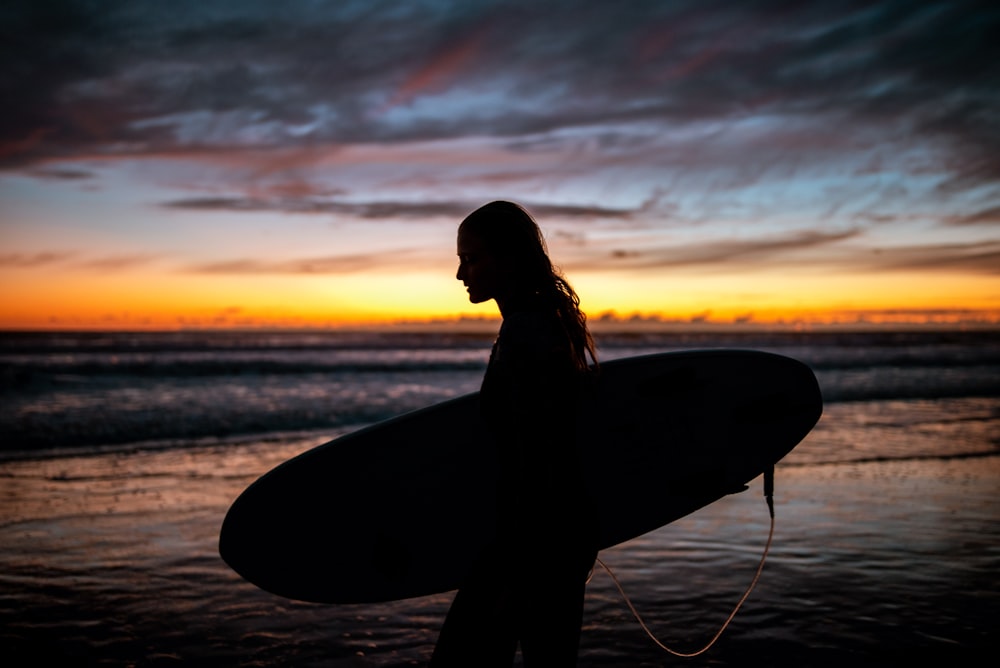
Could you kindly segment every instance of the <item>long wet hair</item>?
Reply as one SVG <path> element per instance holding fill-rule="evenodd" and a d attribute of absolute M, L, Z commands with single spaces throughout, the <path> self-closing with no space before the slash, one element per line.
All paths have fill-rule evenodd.
<path fill-rule="evenodd" d="M 587 326 L 586 316 L 579 308 L 579 297 L 558 269 L 552 265 L 541 229 L 527 211 L 517 204 L 506 201 L 493 201 L 475 210 L 462 221 L 458 230 L 480 239 L 505 266 L 515 268 L 509 275 L 514 293 L 522 295 L 533 295 L 553 305 L 567 334 L 576 366 L 581 372 L 589 369 L 588 355 L 596 368 L 597 360 L 595 344 Z"/>

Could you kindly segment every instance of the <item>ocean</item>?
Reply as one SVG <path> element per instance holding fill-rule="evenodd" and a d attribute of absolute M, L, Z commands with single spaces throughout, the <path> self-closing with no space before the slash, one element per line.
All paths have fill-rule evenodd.
<path fill-rule="evenodd" d="M 367 332 L 0 333 L 0 648 L 6 666 L 36 665 L 49 658 L 62 665 L 405 666 L 426 664 L 452 594 L 373 605 L 328 606 L 289 601 L 258 590 L 228 569 L 216 553 L 218 530 L 229 503 L 255 478 L 280 462 L 308 448 L 377 421 L 478 389 L 489 353 L 490 334 Z M 812 433 L 776 467 L 776 533 L 760 581 L 717 644 L 695 659 L 680 659 L 664 652 L 645 635 L 605 571 L 596 570 L 588 587 L 580 666 L 890 666 L 945 659 L 964 666 L 993 665 L 986 655 L 1000 640 L 1000 339 L 997 332 L 881 332 L 609 333 L 597 336 L 601 359 L 684 349 L 722 347 L 767 350 L 797 358 L 814 368 L 824 396 L 824 415 Z M 769 523 L 758 480 L 744 493 L 730 496 L 687 517 L 601 554 L 657 639 L 680 652 L 696 651 L 711 639 L 750 583 L 767 539 Z"/>

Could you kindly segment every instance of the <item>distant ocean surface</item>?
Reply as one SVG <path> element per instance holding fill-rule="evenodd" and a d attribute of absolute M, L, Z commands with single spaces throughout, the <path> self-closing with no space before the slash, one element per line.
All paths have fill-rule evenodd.
<path fill-rule="evenodd" d="M 176 333 L 0 333 L 0 648 L 20 666 L 51 658 L 103 665 L 421 665 L 430 655 L 450 594 L 374 606 L 320 606 L 284 601 L 245 584 L 219 561 L 214 541 L 228 503 L 254 478 L 289 456 L 364 425 L 478 389 L 493 337 L 473 334 L 180 332 Z M 760 584 L 717 645 L 694 661 L 668 657 L 643 635 L 605 574 L 597 572 L 590 583 L 580 666 L 725 665 L 899 665 L 929 657 L 975 666 L 1000 639 L 1000 336 L 997 332 L 871 332 L 857 333 L 608 334 L 597 337 L 601 359 L 685 349 L 721 347 L 768 350 L 800 359 L 815 370 L 824 396 L 824 415 L 816 429 L 777 467 L 777 536 Z M 687 652 L 712 636 L 751 578 L 768 530 L 759 488 L 723 501 L 605 554 L 649 624 L 667 642 Z"/>
<path fill-rule="evenodd" d="M 478 389 L 488 356 L 491 338 L 483 335 L 361 333 L 357 334 L 266 334 L 211 332 L 203 333 L 0 334 L 0 458 L 73 448 L 80 450 L 118 446 L 183 447 L 192 443 L 238 441 L 333 431 L 356 427 Z M 897 401 L 911 407 L 947 400 L 948 411 L 974 411 L 980 400 L 1000 397 L 1000 337 L 992 333 L 880 334 L 609 335 L 599 340 L 601 359 L 691 348 L 726 347 L 763 349 L 794 357 L 810 365 L 818 375 L 826 404 Z M 893 456 L 890 452 L 865 450 L 864 457 Z"/>

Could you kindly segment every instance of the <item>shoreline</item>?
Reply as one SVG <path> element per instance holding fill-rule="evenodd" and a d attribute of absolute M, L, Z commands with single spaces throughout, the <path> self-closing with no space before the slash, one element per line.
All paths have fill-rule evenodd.
<path fill-rule="evenodd" d="M 4 478 L 7 497 L 12 479 L 38 504 L 16 520 L 4 503 L 2 577 L 6 594 L 0 612 L 5 644 L 25 656 L 85 659 L 96 665 L 172 665 L 188 663 L 401 666 L 426 662 L 451 594 L 376 605 L 324 606 L 287 601 L 258 590 L 227 569 L 216 553 L 217 530 L 229 502 L 264 469 L 292 454 L 294 447 L 278 450 L 259 444 L 196 452 L 166 451 L 88 458 L 81 469 L 59 478 L 57 462 L 20 463 L 18 476 Z M 717 646 L 690 665 L 743 665 L 748 659 L 774 666 L 879 665 L 879 661 L 930 655 L 971 661 L 996 641 L 991 622 L 1000 614 L 1000 527 L 997 501 L 1000 488 L 1000 453 L 983 457 L 778 466 L 775 495 L 777 521 L 774 543 L 760 583 Z M 687 648 L 716 630 L 749 581 L 767 535 L 767 515 L 757 479 L 748 492 L 733 495 L 657 531 L 601 553 L 656 634 L 675 646 Z M 643 635 L 605 574 L 597 572 L 588 590 L 580 666 L 657 665 L 669 659 Z"/>

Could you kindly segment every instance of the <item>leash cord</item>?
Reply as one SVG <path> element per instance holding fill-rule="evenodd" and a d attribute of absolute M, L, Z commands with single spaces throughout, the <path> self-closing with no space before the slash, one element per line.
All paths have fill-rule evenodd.
<path fill-rule="evenodd" d="M 608 573 L 634 617 L 650 639 L 663 650 L 677 657 L 686 658 L 696 657 L 710 649 L 721 636 L 734 618 L 755 587 L 760 577 L 773 540 L 775 525 L 775 519 L 773 503 L 773 467 L 765 472 L 764 487 L 764 492 L 770 516 L 770 526 L 768 538 L 756 572 L 749 586 L 729 616 L 718 631 L 702 649 L 689 653 L 679 652 L 667 646 L 656 637 L 648 627 L 625 592 L 620 582 L 609 566 L 598 557 L 596 561 Z"/>

